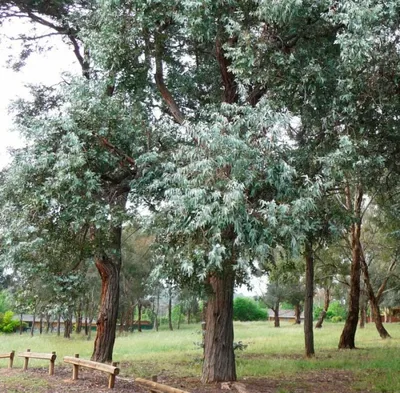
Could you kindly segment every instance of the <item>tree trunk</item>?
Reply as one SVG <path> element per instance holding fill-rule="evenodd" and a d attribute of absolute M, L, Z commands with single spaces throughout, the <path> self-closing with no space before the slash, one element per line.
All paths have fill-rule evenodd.
<path fill-rule="evenodd" d="M 345 191 L 346 193 L 346 203 L 348 210 L 353 212 L 354 216 L 354 220 L 350 230 L 350 239 L 352 259 L 351 262 L 350 289 L 348 307 L 348 314 L 343 331 L 342 332 L 338 346 L 339 349 L 355 349 L 355 336 L 357 328 L 359 315 L 360 285 L 361 261 L 361 255 L 360 240 L 362 220 L 361 213 L 361 208 L 363 193 L 359 185 L 356 189 L 353 206 L 351 203 L 350 188 L 348 184 Z"/>
<path fill-rule="evenodd" d="M 34 313 L 33 316 L 31 329 L 30 334 L 33 338 L 34 332 L 36 319 L 36 315 Z"/>
<path fill-rule="evenodd" d="M 279 302 L 274 306 L 276 307 L 272 309 L 274 313 L 274 326 L 275 328 L 279 328 L 280 326 L 279 309 Z"/>
<path fill-rule="evenodd" d="M 39 334 L 42 335 L 43 331 L 43 313 L 40 313 L 39 326 Z"/>
<path fill-rule="evenodd" d="M 46 315 L 46 334 L 48 334 L 50 330 L 50 324 L 51 316 L 48 312 Z"/>
<path fill-rule="evenodd" d="M 311 242 L 307 241 L 305 245 L 306 274 L 305 277 L 306 285 L 305 292 L 304 315 L 304 325 L 305 347 L 305 354 L 308 359 L 315 356 L 314 344 L 313 323 L 313 309 L 314 287 L 314 258 L 312 246 Z"/>
<path fill-rule="evenodd" d="M 180 329 L 181 319 L 181 305 L 179 305 L 178 308 L 179 313 L 178 316 L 177 328 L 178 330 Z"/>
<path fill-rule="evenodd" d="M 77 312 L 76 313 L 76 333 L 79 334 L 81 333 L 82 329 L 82 318 L 83 320 L 82 311 L 82 305 L 83 304 L 79 303 Z"/>
<path fill-rule="evenodd" d="M 366 320 L 366 314 L 367 316 L 366 310 L 367 306 L 365 301 L 363 299 L 360 303 L 360 318 L 359 327 L 360 329 L 364 329 L 365 328 Z"/>
<path fill-rule="evenodd" d="M 294 306 L 295 320 L 295 324 L 301 324 L 301 308 L 299 303 L 298 303 Z"/>
<path fill-rule="evenodd" d="M 61 316 L 62 315 L 58 314 L 57 325 L 57 336 L 60 336 L 61 328 Z"/>
<path fill-rule="evenodd" d="M 137 322 L 138 328 L 138 332 L 142 332 L 141 322 L 142 318 L 142 305 L 139 299 L 138 306 L 138 317 Z"/>
<path fill-rule="evenodd" d="M 64 318 L 64 338 L 70 339 L 71 335 L 72 327 L 72 321 L 70 316 L 69 315 Z"/>
<path fill-rule="evenodd" d="M 159 320 L 158 320 L 160 304 L 160 292 L 158 288 L 157 296 L 157 300 L 155 316 L 155 323 L 154 327 L 157 332 L 159 331 Z"/>
<path fill-rule="evenodd" d="M 322 325 L 328 311 L 330 302 L 330 290 L 327 286 L 324 291 L 324 307 L 319 316 L 319 318 L 315 326 L 315 328 L 322 328 Z"/>
<path fill-rule="evenodd" d="M 22 335 L 23 331 L 23 315 L 21 312 L 20 317 L 20 321 L 19 334 Z"/>
<path fill-rule="evenodd" d="M 368 266 L 365 259 L 364 253 L 362 252 L 361 263 L 362 265 L 362 269 L 364 277 L 364 281 L 370 303 L 371 311 L 371 316 L 375 324 L 377 330 L 379 334 L 382 339 L 390 338 L 391 337 L 383 325 L 380 311 L 379 302 L 378 300 L 383 292 L 387 282 L 386 279 L 379 289 L 379 295 L 378 293 L 379 298 L 376 297 L 370 280 Z M 391 271 L 393 264 L 389 269 L 389 273 Z M 362 249 L 360 242 L 360 247 L 362 251 Z"/>
<path fill-rule="evenodd" d="M 115 340 L 119 300 L 119 282 L 121 262 L 119 256 L 114 256 L 111 258 L 106 255 L 96 257 L 95 263 L 101 278 L 102 284 L 101 289 L 100 308 L 97 323 L 97 330 L 94 345 L 94 350 L 90 360 L 98 362 L 112 362 L 112 357 Z M 119 254 L 120 247 L 116 250 Z M 121 234 L 121 229 L 118 230 Z"/>
<path fill-rule="evenodd" d="M 234 284 L 235 280 L 232 266 L 229 264 L 222 275 L 211 274 L 208 278 L 211 293 L 208 298 L 205 312 L 206 316 L 205 321 L 204 354 L 205 356 L 203 365 L 202 380 L 203 383 L 223 381 L 234 381 L 237 379 L 236 375 L 235 356 L 233 346 L 234 331 L 233 330 L 233 302 Z"/>
<path fill-rule="evenodd" d="M 172 318 L 172 290 L 170 286 L 168 293 L 169 294 L 168 307 L 168 318 L 169 330 L 173 331 Z"/>

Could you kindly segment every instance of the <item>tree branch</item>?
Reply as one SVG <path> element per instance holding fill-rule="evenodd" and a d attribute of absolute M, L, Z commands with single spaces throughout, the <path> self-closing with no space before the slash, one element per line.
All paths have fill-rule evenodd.
<path fill-rule="evenodd" d="M 169 91 L 164 82 L 163 69 L 163 63 L 162 59 L 164 50 L 163 45 L 161 34 L 157 34 L 155 38 L 155 62 L 156 68 L 155 79 L 157 87 L 172 116 L 178 124 L 183 124 L 184 120 L 184 115 L 180 110 L 176 102 Z"/>

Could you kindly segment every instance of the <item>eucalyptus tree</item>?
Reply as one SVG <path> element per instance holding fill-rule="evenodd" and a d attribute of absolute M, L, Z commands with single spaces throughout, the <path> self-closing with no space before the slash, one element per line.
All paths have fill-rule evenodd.
<path fill-rule="evenodd" d="M 69 270 L 74 272 L 89 258 L 93 258 L 102 281 L 101 304 L 97 325 L 97 333 L 92 358 L 98 361 L 111 361 L 119 299 L 119 274 L 121 266 L 121 237 L 127 197 L 130 189 L 129 183 L 137 173 L 135 163 L 126 153 L 122 153 L 117 146 L 122 146 L 127 154 L 141 148 L 142 113 L 139 106 L 128 106 L 129 98 L 121 91 L 112 96 L 103 93 L 109 86 L 108 80 L 103 82 L 98 74 L 96 81 L 74 81 L 55 94 L 46 96 L 41 89 L 36 90 L 36 96 L 32 102 L 19 102 L 16 108 L 17 127 L 29 142 L 26 147 L 14 153 L 14 159 L 7 171 L 5 184 L 2 190 L 3 214 L 4 220 L 12 221 L 8 229 L 9 250 L 15 264 L 17 254 L 22 265 L 26 259 L 24 253 L 45 256 L 42 263 L 44 268 L 53 271 L 55 266 L 62 272 Z"/>

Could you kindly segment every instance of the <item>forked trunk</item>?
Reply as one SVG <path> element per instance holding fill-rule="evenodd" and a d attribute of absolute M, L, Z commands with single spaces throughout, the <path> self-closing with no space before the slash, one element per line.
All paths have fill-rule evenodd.
<path fill-rule="evenodd" d="M 315 326 L 315 328 L 322 328 L 322 325 L 328 311 L 330 302 L 330 289 L 327 287 L 324 292 L 324 307 L 319 316 L 319 318 Z"/>
<path fill-rule="evenodd" d="M 314 344 L 313 323 L 313 308 L 314 286 L 314 259 L 312 245 L 308 240 L 305 245 L 306 276 L 305 300 L 304 307 L 304 325 L 305 347 L 305 353 L 306 357 L 310 358 L 315 356 Z"/>
<path fill-rule="evenodd" d="M 391 337 L 383 325 L 380 311 L 379 302 L 378 298 L 375 295 L 370 279 L 369 275 L 369 271 L 367 263 L 366 263 L 364 254 L 362 251 L 362 256 L 361 261 L 363 274 L 364 276 L 364 280 L 367 292 L 370 303 L 371 311 L 371 315 L 374 322 L 377 330 L 379 334 L 382 339 L 390 338 Z M 378 296 L 380 297 L 379 293 L 383 293 L 387 280 L 385 280 L 382 284 L 378 292 Z"/>
<path fill-rule="evenodd" d="M 361 249 L 360 245 L 361 225 L 362 221 L 361 214 L 361 208 L 363 193 L 360 187 L 357 187 L 353 207 L 351 203 L 350 192 L 350 187 L 346 186 L 346 204 L 349 211 L 353 211 L 354 215 L 354 221 L 351 226 L 350 239 L 352 259 L 351 264 L 350 285 L 350 289 L 348 305 L 348 313 L 344 328 L 341 335 L 338 347 L 340 349 L 355 349 L 355 336 L 357 328 L 359 315 L 360 287 L 361 259 Z"/>
<path fill-rule="evenodd" d="M 222 275 L 211 274 L 208 278 L 211 292 L 207 301 L 207 307 L 205 311 L 206 320 L 204 343 L 204 360 L 202 378 L 202 383 L 225 381 L 237 381 L 236 373 L 235 358 L 233 346 L 234 331 L 233 330 L 233 302 L 234 284 L 235 280 L 233 270 L 230 263 Z"/>

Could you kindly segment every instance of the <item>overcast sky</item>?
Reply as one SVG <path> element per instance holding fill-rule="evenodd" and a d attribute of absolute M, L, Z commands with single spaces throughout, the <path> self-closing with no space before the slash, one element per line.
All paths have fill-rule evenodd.
<path fill-rule="evenodd" d="M 64 71 L 79 72 L 79 68 L 76 64 L 72 50 L 58 38 L 54 38 L 52 42 L 53 50 L 39 54 L 32 54 L 28 60 L 26 65 L 21 71 L 16 72 L 6 67 L 7 60 L 12 53 L 19 53 L 20 43 L 9 39 L 6 37 L 15 37 L 18 32 L 26 32 L 31 28 L 27 25 L 15 19 L 13 22 L 4 24 L 0 29 L 0 85 L 2 88 L 0 96 L 0 168 L 5 166 L 9 159 L 7 152 L 7 146 L 20 146 L 22 143 L 17 133 L 11 132 L 12 128 L 12 119 L 8 112 L 8 107 L 11 101 L 19 97 L 28 97 L 29 93 L 25 85 L 31 83 L 44 83 L 48 85 L 52 85 L 61 82 L 60 74 Z"/>

